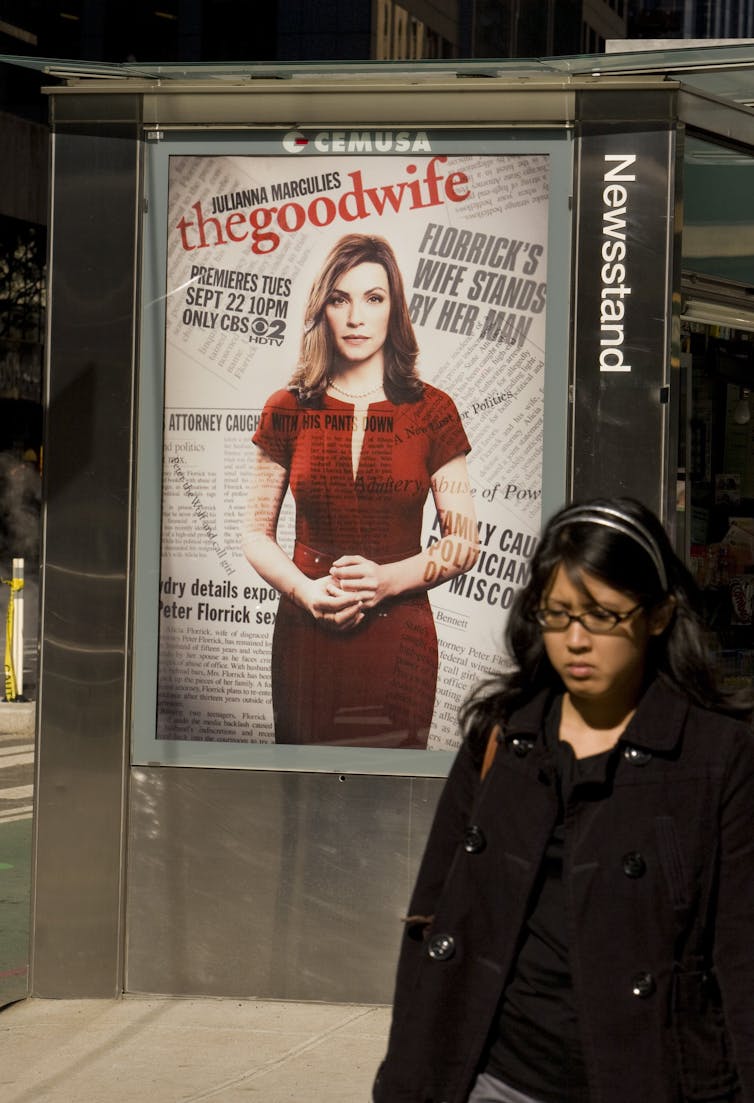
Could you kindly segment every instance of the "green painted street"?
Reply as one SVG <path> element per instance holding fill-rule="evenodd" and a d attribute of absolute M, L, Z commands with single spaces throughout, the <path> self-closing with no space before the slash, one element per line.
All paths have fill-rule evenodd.
<path fill-rule="evenodd" d="M 33 758 L 33 736 L 24 730 L 0 731 L 0 1007 L 26 996 L 28 975 L 31 863 Z M 3 705 L 0 711 L 0 724 L 3 717 L 13 706 Z M 2 727 L 19 728 L 17 722 Z"/>

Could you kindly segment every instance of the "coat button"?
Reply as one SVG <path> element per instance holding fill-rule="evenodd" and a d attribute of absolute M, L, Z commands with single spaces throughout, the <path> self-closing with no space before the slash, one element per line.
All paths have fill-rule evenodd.
<path fill-rule="evenodd" d="M 631 764 L 635 766 L 645 766 L 651 759 L 651 753 L 647 751 L 631 745 L 626 745 L 623 751 L 624 758 Z"/>
<path fill-rule="evenodd" d="M 467 853 L 472 854 L 477 854 L 484 850 L 486 846 L 486 839 L 481 829 L 476 825 L 470 825 L 466 830 L 464 836 L 464 848 Z"/>
<path fill-rule="evenodd" d="M 641 878 L 646 872 L 646 863 L 641 853 L 637 851 L 633 851 L 625 854 L 622 860 L 622 866 L 624 874 L 630 878 Z"/>
<path fill-rule="evenodd" d="M 526 757 L 532 749 L 533 745 L 533 741 L 524 739 L 512 738 L 511 742 L 515 755 L 521 758 Z"/>
<path fill-rule="evenodd" d="M 646 998 L 652 995 L 656 989 L 656 982 L 654 976 L 648 972 L 642 972 L 635 975 L 632 981 L 632 994 L 639 998 Z"/>
<path fill-rule="evenodd" d="M 435 961 L 446 961 L 453 957 L 455 950 L 455 940 L 450 934 L 436 934 L 430 939 L 427 946 L 427 952 L 430 958 Z"/>

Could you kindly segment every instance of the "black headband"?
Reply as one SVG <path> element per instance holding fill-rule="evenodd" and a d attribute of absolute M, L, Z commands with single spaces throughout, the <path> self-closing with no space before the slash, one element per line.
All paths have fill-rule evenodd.
<path fill-rule="evenodd" d="M 657 572 L 663 591 L 667 593 L 668 589 L 667 573 L 659 547 L 655 539 L 646 527 L 629 515 L 614 507 L 598 505 L 573 506 L 552 525 L 550 531 L 555 531 L 572 523 L 591 523 L 612 529 L 631 539 L 640 546 L 651 559 Z"/>

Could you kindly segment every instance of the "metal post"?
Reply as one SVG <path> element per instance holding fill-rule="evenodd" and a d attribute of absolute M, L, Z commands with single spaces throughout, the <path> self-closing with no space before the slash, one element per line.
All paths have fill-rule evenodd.
<path fill-rule="evenodd" d="M 13 558 L 12 573 L 14 596 L 12 635 L 12 659 L 15 677 L 17 699 L 23 698 L 24 633 L 24 558 Z"/>

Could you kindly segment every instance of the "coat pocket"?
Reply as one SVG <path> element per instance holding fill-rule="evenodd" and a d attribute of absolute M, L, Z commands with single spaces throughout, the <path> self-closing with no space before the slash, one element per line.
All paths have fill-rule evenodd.
<path fill-rule="evenodd" d="M 721 997 L 714 970 L 702 971 L 680 971 L 675 974 L 673 984 L 673 1022 L 683 1100 L 695 1103 L 711 1103 L 724 1100 L 733 1102 L 739 1099 L 738 1076 L 731 1058 L 730 1044 L 725 1025 Z"/>

